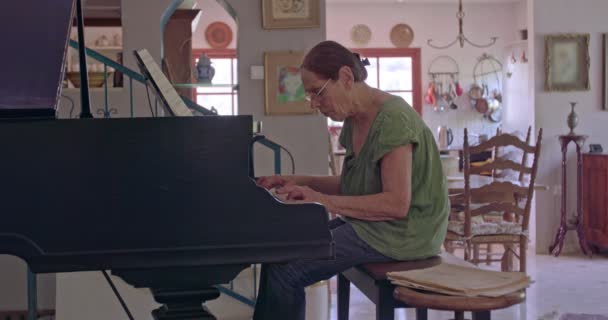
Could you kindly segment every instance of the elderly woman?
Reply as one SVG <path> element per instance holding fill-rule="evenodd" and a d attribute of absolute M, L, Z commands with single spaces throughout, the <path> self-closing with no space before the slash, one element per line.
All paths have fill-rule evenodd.
<path fill-rule="evenodd" d="M 424 259 L 438 254 L 446 234 L 449 208 L 447 189 L 438 150 L 432 133 L 413 108 L 401 98 L 371 87 L 364 82 L 368 74 L 358 56 L 334 41 L 324 41 L 312 48 L 305 57 L 301 69 L 302 80 L 310 106 L 335 121 L 344 121 L 339 141 L 347 149 L 341 177 L 301 176 L 271 176 L 259 178 L 258 184 L 268 189 L 276 188 L 276 192 L 291 200 L 322 203 L 329 211 L 340 216 L 329 223 L 335 244 L 335 260 L 305 260 L 282 264 L 263 265 L 260 289 L 253 320 L 270 319 L 304 319 L 305 307 L 305 287 L 319 281 L 327 279 L 353 266 L 366 263 L 405 260 Z"/>

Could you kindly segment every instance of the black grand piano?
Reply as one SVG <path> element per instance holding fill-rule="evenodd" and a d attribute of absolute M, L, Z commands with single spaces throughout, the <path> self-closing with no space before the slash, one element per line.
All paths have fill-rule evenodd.
<path fill-rule="evenodd" d="M 64 59 L 73 12 L 81 12 L 80 4 L 72 0 L 29 0 L 7 2 L 0 6 L 6 17 L 13 19 L 11 28 L 1 31 L 6 42 L 19 44 L 22 49 L 3 52 L 3 75 L 0 81 L 0 201 L 0 254 L 10 254 L 23 258 L 34 273 L 110 270 L 133 286 L 150 288 L 156 300 L 165 306 L 153 312 L 155 319 L 215 319 L 200 304 L 220 296 L 214 285 L 230 282 L 241 270 L 255 263 L 270 262 L 280 263 L 303 258 L 331 259 L 333 253 L 332 238 L 327 226 L 328 218 L 325 208 L 317 204 L 283 204 L 267 191 L 257 186 L 251 176 L 252 116 L 220 116 L 108 119 L 53 119 L 61 87 Z M 42 44 L 45 49 L 44 60 L 38 54 L 28 60 L 28 48 Z"/>

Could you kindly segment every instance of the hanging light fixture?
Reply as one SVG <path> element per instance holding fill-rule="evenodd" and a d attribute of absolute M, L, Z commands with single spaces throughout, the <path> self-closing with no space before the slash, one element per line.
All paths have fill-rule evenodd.
<path fill-rule="evenodd" d="M 452 46 L 458 42 L 463 49 L 465 42 L 475 47 L 480 48 L 486 48 L 491 46 L 495 44 L 498 37 L 491 37 L 491 41 L 486 44 L 478 44 L 474 43 L 465 36 L 463 30 L 463 19 L 465 15 L 463 9 L 462 0 L 459 0 L 459 10 L 456 16 L 459 22 L 459 33 L 455 40 L 448 44 L 443 46 L 432 45 L 433 40 L 429 39 L 427 42 L 430 47 L 437 49 L 444 49 L 448 48 Z"/>

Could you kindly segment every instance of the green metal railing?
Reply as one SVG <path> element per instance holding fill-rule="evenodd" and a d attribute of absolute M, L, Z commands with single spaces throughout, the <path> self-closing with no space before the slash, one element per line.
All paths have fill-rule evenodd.
<path fill-rule="evenodd" d="M 104 118 L 109 118 L 113 114 L 117 112 L 116 109 L 109 107 L 108 76 L 108 68 L 113 68 L 115 72 L 119 72 L 129 78 L 129 94 L 130 116 L 134 117 L 133 85 L 133 80 L 147 86 L 146 78 L 142 75 L 131 69 L 123 65 L 116 62 L 96 51 L 88 48 L 85 48 L 86 55 L 100 62 L 104 65 L 104 108 L 100 110 L 99 114 L 103 114 Z M 186 97 L 181 96 L 187 107 L 204 115 L 217 115 L 217 113 L 203 107 Z M 80 44 L 76 41 L 70 38 L 69 45 L 70 47 L 78 50 Z"/>

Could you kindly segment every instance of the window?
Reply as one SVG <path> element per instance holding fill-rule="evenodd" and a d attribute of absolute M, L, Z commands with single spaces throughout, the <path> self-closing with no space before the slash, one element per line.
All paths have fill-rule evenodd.
<path fill-rule="evenodd" d="M 237 84 L 237 67 L 236 50 L 230 49 L 211 49 L 207 50 L 195 49 L 193 51 L 194 64 L 198 63 L 198 59 L 204 52 L 209 57 L 215 70 L 215 74 L 213 78 L 213 86 L 204 86 L 196 88 L 196 103 L 208 109 L 212 107 L 216 109 L 219 115 L 234 115 L 238 114 L 238 102 L 237 91 L 234 89 Z"/>
<path fill-rule="evenodd" d="M 362 49 L 350 49 L 360 54 L 362 58 L 367 58 L 371 64 L 366 67 L 368 76 L 365 82 L 370 86 L 377 88 L 395 95 L 401 96 L 407 102 L 420 114 L 422 109 L 421 71 L 420 52 L 420 48 L 366 48 Z M 341 127 L 341 122 L 335 122 L 328 118 L 328 125 L 331 127 Z"/>
<path fill-rule="evenodd" d="M 369 59 L 370 65 L 366 67 L 368 72 L 368 76 L 366 83 L 371 86 L 402 97 L 406 101 L 419 113 L 421 113 L 422 104 L 420 50 L 419 48 L 376 49 L 351 49 L 355 52 L 359 52 L 361 56 Z"/>

